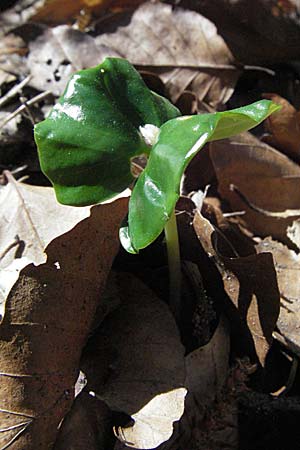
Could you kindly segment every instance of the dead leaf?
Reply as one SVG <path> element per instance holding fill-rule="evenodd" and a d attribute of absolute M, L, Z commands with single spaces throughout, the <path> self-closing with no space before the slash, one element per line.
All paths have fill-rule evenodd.
<path fill-rule="evenodd" d="M 237 409 L 236 399 L 232 395 L 233 390 L 226 392 L 227 384 L 230 373 L 229 368 L 230 342 L 230 333 L 229 324 L 225 318 L 221 316 L 219 324 L 210 342 L 206 345 L 194 351 L 186 357 L 187 378 L 186 383 L 189 393 L 186 400 L 186 405 L 184 417 L 188 416 L 189 422 L 194 424 L 191 442 L 195 441 L 197 450 L 206 449 L 215 450 L 228 448 L 233 450 L 237 448 L 238 436 Z M 188 448 L 187 444 L 186 446 L 181 448 Z"/>
<path fill-rule="evenodd" d="M 31 17 L 31 21 L 45 23 L 45 24 L 54 25 L 73 22 L 79 16 L 81 11 L 88 11 L 96 16 L 107 10 L 122 10 L 135 7 L 145 0 L 75 0 L 65 0 L 62 4 L 61 0 L 44 0 L 42 5 L 39 6 L 35 14 Z"/>
<path fill-rule="evenodd" d="M 186 413 L 190 419 L 200 423 L 203 418 L 206 411 L 213 407 L 214 401 L 218 399 L 227 379 L 229 370 L 229 363 L 230 343 L 229 328 L 224 316 L 220 321 L 218 326 L 213 336 L 208 344 L 195 350 L 186 356 L 186 380 L 185 384 L 189 392 L 186 403 Z"/>
<path fill-rule="evenodd" d="M 0 43 L 0 69 L 5 72 L 20 76 L 22 78 L 27 75 L 27 71 L 26 60 L 25 55 L 27 54 L 28 50 L 27 46 L 21 38 L 12 33 L 8 35 L 1 38 Z"/>
<path fill-rule="evenodd" d="M 287 228 L 292 222 L 295 217 L 284 218 L 268 216 L 250 207 L 235 191 L 231 190 L 231 185 L 235 186 L 250 203 L 262 210 L 282 213 L 287 210 L 300 210 L 300 190 L 298 189 L 300 173 L 300 168 L 288 158 L 268 145 L 262 143 L 248 132 L 230 139 L 211 143 L 210 148 L 210 156 L 218 181 L 218 189 L 221 197 L 229 202 L 233 211 L 245 211 L 244 215 L 239 218 L 240 223 L 254 234 L 261 236 L 271 235 L 275 238 L 288 243 Z"/>
<path fill-rule="evenodd" d="M 186 4 L 204 15 L 214 22 L 237 60 L 247 64 L 273 64 L 286 62 L 299 59 L 300 53 L 298 43 L 300 39 L 300 31 L 299 24 L 296 18 L 299 13 L 299 2 L 295 0 L 272 1 L 266 0 L 253 0 L 250 2 L 243 0 L 203 0 L 200 2 L 192 2 L 188 0 L 183 0 L 180 4 L 184 7 Z M 291 4 L 291 6 L 286 8 L 286 4 Z"/>
<path fill-rule="evenodd" d="M 0 205 L 2 213 L 2 219 L 0 225 L 0 306 L 0 313 L 3 318 L 6 298 L 11 288 L 16 281 L 20 270 L 31 263 L 38 265 L 45 262 L 47 257 L 44 251 L 47 245 L 54 239 L 70 230 L 80 221 L 89 216 L 91 207 L 77 208 L 60 205 L 56 200 L 53 188 L 33 186 L 18 182 L 14 178 L 9 172 L 5 172 L 8 182 L 5 186 L 0 186 Z"/>
<path fill-rule="evenodd" d="M 126 26 L 121 26 L 113 33 L 101 33 L 95 40 L 97 45 L 101 44 L 117 52 L 135 65 L 150 67 L 152 71 L 157 71 L 164 82 L 173 102 L 177 100 L 184 90 L 188 89 L 195 92 L 200 100 L 204 100 L 215 106 L 226 103 L 232 94 L 240 72 L 234 67 L 232 56 L 213 23 L 204 17 L 194 12 L 177 8 L 173 10 L 171 6 L 166 4 L 147 2 L 139 7 L 132 16 L 130 24 Z"/>
<path fill-rule="evenodd" d="M 97 65 L 107 56 L 114 56 L 125 57 L 132 63 L 144 69 L 150 68 L 152 73 L 157 71 L 174 103 L 187 88 L 195 92 L 199 100 L 204 100 L 214 106 L 221 105 L 227 102 L 233 92 L 235 84 L 241 72 L 232 64 L 233 59 L 222 38 L 218 35 L 214 24 L 202 16 L 194 12 L 177 9 L 173 11 L 170 5 L 148 2 L 140 6 L 132 15 L 129 25 L 122 27 L 122 17 L 118 19 L 116 31 L 105 33 L 105 27 L 101 26 L 101 33 L 96 38 L 67 26 L 60 26 L 47 30 L 34 41 L 29 43 L 28 67 L 33 77 L 31 85 L 41 90 L 51 89 L 55 95 L 61 95 L 70 74 L 76 70 Z"/>
<path fill-rule="evenodd" d="M 133 426 L 125 427 L 118 427 L 117 433 L 133 447 L 143 449 L 156 447 L 171 437 L 173 430 L 173 422 L 178 421 L 183 413 L 186 390 L 184 386 L 185 373 L 184 360 L 184 351 L 175 322 L 167 305 L 157 298 L 153 292 L 130 274 L 118 274 L 118 284 L 121 306 L 106 319 L 102 325 L 97 344 L 101 349 L 98 364 L 98 376 L 94 366 L 85 364 L 83 369 L 86 374 L 88 382 L 87 389 L 95 389 L 96 395 L 107 403 L 111 409 L 125 413 L 131 416 L 135 421 Z M 103 376 L 103 368 L 107 363 L 104 354 L 108 355 L 110 370 L 107 376 Z"/>
<path fill-rule="evenodd" d="M 230 257 L 222 255 L 217 250 L 219 247 L 218 241 L 219 237 L 211 223 L 206 219 L 197 211 L 195 215 L 193 223 L 195 231 L 202 246 L 211 259 L 212 257 L 222 277 L 225 291 L 238 312 L 242 326 L 246 326 L 251 333 L 257 355 L 261 364 L 264 365 L 265 358 L 272 342 L 272 334 L 274 330 L 279 311 L 279 293 L 277 285 L 276 275 L 273 263 L 272 255 L 268 253 L 257 255 L 256 254 L 240 257 Z M 243 339 L 247 338 L 247 332 L 244 327 L 244 336 L 240 336 L 239 339 Z"/>
<path fill-rule="evenodd" d="M 64 420 L 59 432 L 58 437 L 53 450 L 97 450 L 111 447 L 113 439 L 112 430 L 112 416 L 111 412 L 105 403 L 84 391 L 75 399 L 70 411 Z"/>
<path fill-rule="evenodd" d="M 264 140 L 277 148 L 296 162 L 300 162 L 300 116 L 296 109 L 285 99 L 276 94 L 264 94 L 264 98 L 270 99 L 281 106 L 281 110 L 278 112 L 271 115 L 264 123 L 266 131 L 271 134 Z"/>
<path fill-rule="evenodd" d="M 0 392 L 0 422 L 5 431 L 0 434 L 0 444 L 3 448 L 12 440 L 16 450 L 27 448 L 50 448 L 56 437 L 58 425 L 70 408 L 74 395 L 74 388 L 78 373 L 80 355 L 90 329 L 98 302 L 114 257 L 119 248 L 118 228 L 128 208 L 128 198 L 122 198 L 111 203 L 96 206 L 91 209 L 91 215 L 79 223 L 69 231 L 52 240 L 46 248 L 47 262 L 39 265 L 30 264 L 23 269 L 7 298 L 4 318 L 0 326 L 0 370 L 2 378 Z M 39 213 L 42 220 L 41 227 L 47 228 L 48 205 L 40 199 Z M 36 234 L 31 232 L 33 243 L 37 238 Z M 57 223 L 60 217 L 58 212 L 56 219 Z"/>
<path fill-rule="evenodd" d="M 281 300 L 280 314 L 277 323 L 277 327 L 280 333 L 283 337 L 291 351 L 300 356 L 300 338 L 299 334 L 300 302 L 300 285 L 299 281 L 300 267 L 300 256 L 280 242 L 275 241 L 270 238 L 266 238 L 259 243 L 256 247 L 259 253 L 271 252 L 273 256 L 277 277 Z"/>
<path fill-rule="evenodd" d="M 180 419 L 184 411 L 184 402 L 187 391 L 184 387 L 157 395 L 151 400 L 139 411 L 131 416 L 134 421 L 133 427 L 118 427 L 117 432 L 118 437 L 126 446 L 141 449 L 152 449 L 169 440 L 173 433 L 173 423 Z M 115 449 L 121 448 L 118 444 Z"/>
<path fill-rule="evenodd" d="M 35 40 L 29 44 L 29 54 L 27 60 L 28 68 L 33 77 L 29 84 L 40 90 L 45 90 L 50 89 L 54 95 L 61 95 L 65 87 L 70 74 L 75 71 L 100 64 L 106 56 L 117 56 L 116 52 L 101 45 L 96 45 L 94 39 L 87 34 L 74 29 L 66 25 L 48 29 Z"/>

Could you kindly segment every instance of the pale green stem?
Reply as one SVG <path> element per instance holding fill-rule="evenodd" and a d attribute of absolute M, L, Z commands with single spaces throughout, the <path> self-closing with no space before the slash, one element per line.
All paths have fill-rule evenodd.
<path fill-rule="evenodd" d="M 172 215 L 166 224 L 164 228 L 167 248 L 168 260 L 169 273 L 170 289 L 170 308 L 176 320 L 178 321 L 180 317 L 181 284 L 181 271 L 180 254 L 178 234 L 175 212 L 173 211 Z"/>

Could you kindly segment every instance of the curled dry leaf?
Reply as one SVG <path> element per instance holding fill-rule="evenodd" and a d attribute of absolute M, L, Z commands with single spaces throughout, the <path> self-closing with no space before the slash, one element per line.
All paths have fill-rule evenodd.
<path fill-rule="evenodd" d="M 270 133 L 266 141 L 280 150 L 292 159 L 299 163 L 300 159 L 300 113 L 285 99 L 276 94 L 264 94 L 264 98 L 272 100 L 281 106 L 281 110 L 275 113 L 265 120 L 265 125 L 266 131 Z"/>
<path fill-rule="evenodd" d="M 270 238 L 266 238 L 259 243 L 256 247 L 258 252 L 262 254 L 266 252 L 271 252 L 273 256 L 280 293 L 281 303 L 280 312 L 277 324 L 277 328 L 291 351 L 300 356 L 300 338 L 299 334 L 300 312 L 300 285 L 299 281 L 300 267 L 300 256 L 280 242 L 275 241 Z"/>
<path fill-rule="evenodd" d="M 276 217 L 259 212 L 258 209 L 269 211 L 274 213 L 300 209 L 300 190 L 298 189 L 300 173 L 300 168 L 286 156 L 269 146 L 261 142 L 248 132 L 230 139 L 216 142 L 210 144 L 210 156 L 218 182 L 218 189 L 221 197 L 229 202 L 233 211 L 245 211 L 244 215 L 239 218 L 240 223 L 253 233 L 262 236 L 270 235 L 277 239 L 290 243 L 287 237 L 287 228 L 296 217 Z M 242 198 L 236 191 L 231 190 L 231 185 L 235 186 L 242 195 L 248 200 L 248 204 Z M 249 203 L 256 206 L 256 210 L 249 206 Z"/>
<path fill-rule="evenodd" d="M 128 208 L 128 198 L 121 198 L 113 202 L 93 207 L 90 215 L 69 231 L 51 240 L 46 249 L 47 261 L 39 265 L 29 264 L 21 271 L 17 280 L 7 298 L 4 318 L 0 326 L 0 420 L 1 424 L 0 447 L 10 446 L 16 450 L 32 450 L 50 448 L 53 444 L 56 437 L 58 425 L 70 408 L 74 395 L 74 386 L 78 375 L 80 354 L 87 337 L 112 261 L 119 247 L 118 228 Z M 47 223 L 49 200 L 44 202 L 41 196 L 39 203 L 39 214 L 43 219 L 41 227 L 48 228 L 52 225 Z M 37 235 L 31 230 L 32 241 L 27 243 L 28 247 L 37 239 Z M 30 221 L 30 210 L 24 209 L 26 220 Z M 64 221 L 58 210 L 55 221 Z M 21 221 L 25 218 L 21 215 Z"/>
<path fill-rule="evenodd" d="M 279 294 L 275 270 L 271 253 L 257 254 L 240 257 L 230 257 L 222 255 L 217 249 L 219 236 L 210 222 L 206 219 L 197 211 L 194 218 L 193 225 L 196 233 L 204 250 L 214 261 L 222 277 L 224 285 L 225 291 L 232 302 L 239 315 L 241 321 L 244 328 L 244 335 L 239 337 L 239 340 L 247 338 L 247 330 L 250 331 L 257 355 L 261 364 L 264 365 L 265 358 L 272 342 L 272 336 L 276 323 L 279 311 Z"/>

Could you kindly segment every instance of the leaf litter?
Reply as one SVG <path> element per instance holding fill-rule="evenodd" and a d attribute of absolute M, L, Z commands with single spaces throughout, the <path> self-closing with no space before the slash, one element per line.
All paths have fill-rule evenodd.
<path fill-rule="evenodd" d="M 239 392 L 249 388 L 235 380 L 236 396 L 226 395 L 227 383 L 230 379 L 229 356 L 246 355 L 259 367 L 264 367 L 264 380 L 272 377 L 268 365 L 269 354 L 274 350 L 274 337 L 290 354 L 299 356 L 298 324 L 299 320 L 298 302 L 299 200 L 298 113 L 291 97 L 287 100 L 265 89 L 261 93 L 283 105 L 282 111 L 267 121 L 265 133 L 257 137 L 247 134 L 225 141 L 210 144 L 194 162 L 185 179 L 186 195 L 192 196 L 194 190 L 206 191 L 202 204 L 187 210 L 178 208 L 178 213 L 184 215 L 188 224 L 182 231 L 189 253 L 185 257 L 196 260 L 204 274 L 205 288 L 212 292 L 218 289 L 230 325 L 209 326 L 210 343 L 185 355 L 176 326 L 165 304 L 137 280 L 120 274 L 122 303 L 108 307 L 103 295 L 95 317 L 95 309 L 118 245 L 113 237 L 113 249 L 105 263 L 104 279 L 94 267 L 102 266 L 95 248 L 104 245 L 94 227 L 99 223 L 101 206 L 80 210 L 56 205 L 51 188 L 18 183 L 10 176 L 9 183 L 0 187 L 3 215 L 1 226 L 1 264 L 0 285 L 9 310 L 3 320 L 2 333 L 12 321 L 51 323 L 59 331 L 55 341 L 45 338 L 51 348 L 61 346 L 65 321 L 70 324 L 70 341 L 76 348 L 72 353 L 75 370 L 69 380 L 70 387 L 76 382 L 80 354 L 89 329 L 95 334 L 90 341 L 90 351 L 81 367 L 87 369 L 87 385 L 78 396 L 64 422 L 55 448 L 93 449 L 102 446 L 121 448 L 132 445 L 142 448 L 176 449 L 179 441 L 183 447 L 199 450 L 209 444 L 213 448 L 237 448 L 237 423 L 235 417 Z M 13 108 L 24 107 L 16 101 L 26 88 L 30 100 L 47 91 L 60 96 L 70 72 L 100 63 L 104 56 L 124 56 L 147 74 L 147 78 L 189 114 L 208 108 L 224 109 L 227 102 L 237 102 L 236 86 L 245 68 L 233 55 L 243 54 L 243 64 L 262 64 L 277 60 L 282 49 L 279 42 L 277 55 L 272 48 L 265 59 L 268 40 L 259 49 L 247 37 L 253 28 L 258 35 L 261 31 L 250 14 L 248 29 L 241 36 L 238 53 L 225 31 L 229 18 L 221 12 L 227 1 L 187 9 L 183 1 L 180 8 L 158 2 L 112 2 L 87 2 L 83 0 L 57 6 L 57 1 L 47 1 L 37 8 L 34 1 L 19 1 L 17 6 L 1 14 L 2 33 L 6 33 L 0 56 L 0 75 L 2 100 L 9 89 L 29 75 L 30 82 L 7 100 L 5 113 L 9 120 Z M 286 11 L 271 9 L 269 28 L 283 20 L 291 20 L 294 9 Z M 33 307 L 33 317 L 28 317 L 22 305 L 29 302 L 50 304 L 40 318 Z M 55 426 L 35 414 L 25 426 L 42 421 L 46 438 L 56 435 Z M 76 314 L 71 302 L 80 298 L 89 298 L 93 306 Z M 230 404 L 230 431 L 218 418 L 218 409 Z M 36 387 L 40 389 L 46 375 L 39 370 L 37 357 L 32 363 L 37 375 Z M 60 371 L 67 365 L 55 353 L 48 365 Z M 57 323 L 53 319 L 58 300 L 67 302 Z M 129 425 L 119 424 L 115 411 L 127 414 Z M 11 378 L 7 392 L 20 388 L 20 380 Z M 4 371 L 11 373 L 15 367 L 5 368 L 5 355 L 12 350 L 5 347 L 2 353 Z M 64 417 L 72 402 L 70 398 L 63 397 L 68 406 L 60 409 L 60 417 Z M 155 340 L 166 353 L 151 351 Z M 113 214 L 122 216 L 124 199 Z M 0 165 L 11 168 L 13 164 L 1 157 Z M 156 411 L 162 411 L 163 404 L 166 408 L 167 421 Z M 285 24 L 281 31 L 288 41 L 290 36 Z M 32 410 L 45 410 L 44 406 L 32 404 Z M 46 25 L 51 8 L 52 29 Z M 233 23 L 242 13 L 234 9 Z M 285 56 L 296 53 L 292 44 Z M 5 442 L 16 436 L 11 429 Z M 43 25 L 28 23 L 30 17 Z M 23 365 L 22 374 L 32 373 Z M 64 310 L 71 311 L 68 319 L 63 315 Z M 9 424 L 15 425 L 14 417 L 9 416 Z M 153 432 L 153 424 L 157 419 L 160 423 Z M 120 442 L 112 435 L 113 425 Z M 152 362 L 155 355 L 158 359 L 158 367 Z M 240 28 L 231 26 L 233 35 Z M 150 299 L 142 304 L 139 297 Z M 152 320 L 159 310 L 159 320 Z M 251 377 L 246 369 L 244 379 Z M 233 337 L 230 348 L 229 331 Z"/>

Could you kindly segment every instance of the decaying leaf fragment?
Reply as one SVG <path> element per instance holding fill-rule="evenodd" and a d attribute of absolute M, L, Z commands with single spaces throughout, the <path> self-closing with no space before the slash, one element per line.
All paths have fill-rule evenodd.
<path fill-rule="evenodd" d="M 222 277 L 224 285 L 225 291 L 235 307 L 239 315 L 244 331 L 244 339 L 247 335 L 246 328 L 250 331 L 257 355 L 261 364 L 264 365 L 265 358 L 272 342 L 272 336 L 276 323 L 279 311 L 279 294 L 276 275 L 273 261 L 271 253 L 259 254 L 250 254 L 249 256 L 231 257 L 221 254 L 218 250 L 218 242 L 219 236 L 216 232 L 212 224 L 197 211 L 194 218 L 193 225 L 198 238 L 203 248 L 206 252 L 214 261 Z"/>
<path fill-rule="evenodd" d="M 91 215 L 79 223 L 69 231 L 51 240 L 46 249 L 47 261 L 39 265 L 29 264 L 21 271 L 18 279 L 8 295 L 4 318 L 0 326 L 0 421 L 1 425 L 0 448 L 10 447 L 16 450 L 31 450 L 51 448 L 56 437 L 58 425 L 70 408 L 73 400 L 75 383 L 78 375 L 80 354 L 85 342 L 113 259 L 119 247 L 118 229 L 128 207 L 128 198 L 123 198 L 108 204 L 95 206 L 91 210 Z M 39 213 L 45 222 L 41 225 L 47 227 L 48 202 L 41 202 Z M 56 220 L 60 219 L 58 212 Z"/>

